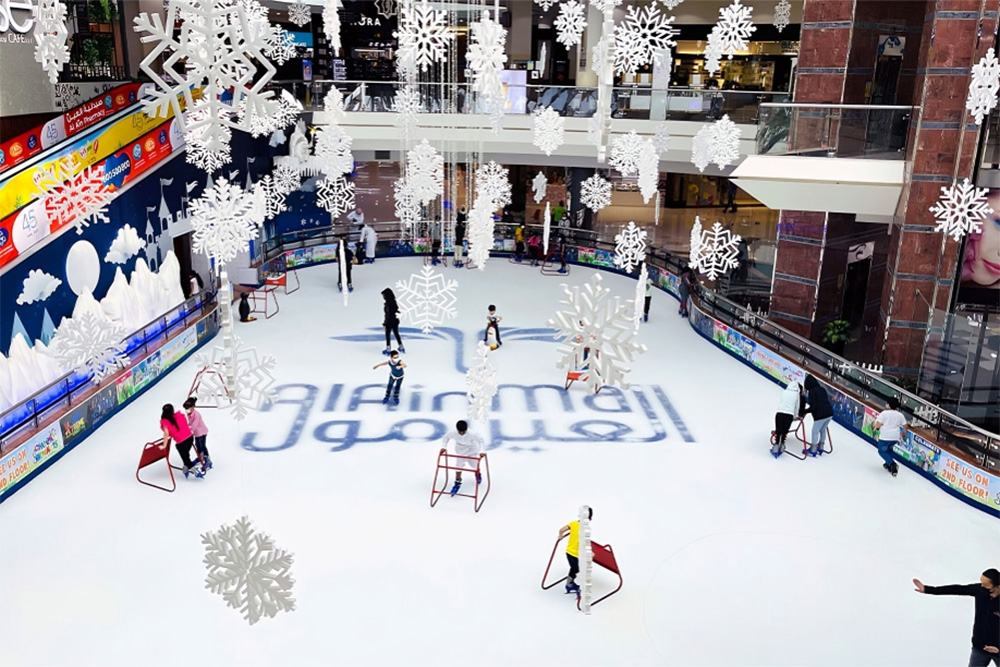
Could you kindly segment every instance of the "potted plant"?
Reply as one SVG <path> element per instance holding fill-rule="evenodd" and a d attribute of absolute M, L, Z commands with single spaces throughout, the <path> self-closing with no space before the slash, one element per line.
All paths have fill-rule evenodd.
<path fill-rule="evenodd" d="M 82 56 L 85 63 L 88 67 L 93 68 L 99 63 L 101 58 L 98 40 L 92 37 L 88 37 L 82 40 L 81 46 Z"/>
<path fill-rule="evenodd" d="M 826 324 L 822 337 L 822 341 L 830 351 L 842 357 L 846 343 L 850 342 L 850 336 L 848 332 L 850 325 L 849 321 L 841 319 L 836 319 Z"/>

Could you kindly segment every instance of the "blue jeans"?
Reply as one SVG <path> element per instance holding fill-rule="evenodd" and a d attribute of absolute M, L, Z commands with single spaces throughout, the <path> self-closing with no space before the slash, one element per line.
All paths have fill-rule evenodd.
<path fill-rule="evenodd" d="M 893 448 L 897 441 L 883 440 L 877 440 L 877 446 L 878 452 L 880 456 L 886 464 L 891 466 L 893 462 L 892 452 Z"/>
<path fill-rule="evenodd" d="M 394 389 L 394 396 L 398 398 L 400 391 L 401 385 L 404 377 L 397 378 L 390 375 L 387 386 L 385 397 L 388 398 Z"/>
<path fill-rule="evenodd" d="M 826 433 L 828 425 L 833 417 L 829 417 L 822 419 L 813 421 L 810 449 L 818 450 L 822 449 L 826 441 Z"/>
<path fill-rule="evenodd" d="M 995 662 L 1000 667 L 1000 654 L 989 653 L 979 648 L 973 646 L 969 662 L 969 667 L 989 667 L 991 661 Z"/>

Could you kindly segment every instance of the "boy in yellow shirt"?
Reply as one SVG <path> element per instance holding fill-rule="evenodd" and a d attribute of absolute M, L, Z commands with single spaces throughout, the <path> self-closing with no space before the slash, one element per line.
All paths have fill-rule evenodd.
<path fill-rule="evenodd" d="M 576 593 L 579 597 L 580 593 L 580 589 L 574 580 L 579 571 L 579 545 L 580 531 L 579 520 L 570 522 L 559 530 L 558 540 L 560 540 L 567 535 L 569 535 L 566 551 L 567 559 L 569 563 L 569 573 L 566 585 L 566 593 Z M 588 508 L 588 519 L 592 520 L 593 512 L 593 508 Z"/>

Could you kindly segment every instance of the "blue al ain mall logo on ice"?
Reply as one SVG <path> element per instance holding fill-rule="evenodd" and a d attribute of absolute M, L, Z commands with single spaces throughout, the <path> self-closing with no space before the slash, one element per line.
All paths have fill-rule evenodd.
<path fill-rule="evenodd" d="M 482 434 L 490 450 L 505 444 L 512 450 L 542 451 L 538 443 L 572 443 L 595 442 L 650 443 L 668 439 L 662 413 L 685 443 L 695 441 L 683 420 L 660 385 L 633 386 L 627 391 L 605 386 L 598 395 L 587 391 L 566 391 L 562 385 L 550 384 L 535 385 L 501 384 L 493 403 L 493 413 L 526 415 L 523 419 L 490 419 Z M 384 381 L 351 387 L 337 382 L 327 390 L 306 382 L 278 385 L 276 401 L 263 407 L 261 412 L 286 411 L 283 406 L 298 406 L 293 420 L 281 442 L 268 442 L 263 433 L 245 432 L 240 445 L 250 451 L 279 451 L 297 446 L 315 409 L 319 418 L 325 413 L 353 413 L 366 404 L 376 405 L 387 417 L 380 419 L 336 419 L 324 421 L 313 427 L 311 439 L 331 445 L 331 451 L 340 452 L 361 444 L 397 441 L 415 443 L 438 441 L 453 425 L 452 415 L 466 412 L 467 402 L 463 379 L 462 389 L 425 394 L 421 385 L 409 385 L 407 399 L 399 406 L 383 407 Z M 441 327 L 426 335 L 418 329 L 406 328 L 401 330 L 408 340 L 439 341 L 453 343 L 455 370 L 464 376 L 467 369 L 464 358 L 465 336 L 461 330 Z M 505 342 L 521 341 L 556 342 L 556 330 L 547 328 L 510 329 L 504 333 Z M 337 341 L 371 343 L 385 340 L 382 328 L 371 328 L 372 333 L 331 337 Z M 266 420 L 269 425 L 279 423 L 272 417 Z M 553 367 L 554 376 L 563 372 Z"/>

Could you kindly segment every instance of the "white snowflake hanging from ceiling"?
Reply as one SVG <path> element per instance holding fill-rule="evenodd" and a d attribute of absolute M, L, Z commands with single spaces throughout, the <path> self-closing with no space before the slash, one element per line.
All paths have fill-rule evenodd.
<path fill-rule="evenodd" d="M 467 239 L 469 243 L 468 258 L 478 270 L 484 270 L 494 243 L 495 221 L 493 215 L 493 202 L 483 195 L 479 195 L 469 214 L 469 221 Z"/>
<path fill-rule="evenodd" d="M 287 195 L 299 189 L 301 185 L 301 176 L 298 170 L 291 165 L 283 164 L 275 165 L 273 172 L 273 179 L 277 191 Z"/>
<path fill-rule="evenodd" d="M 603 13 L 610 9 L 621 5 L 623 0 L 590 0 L 590 4 L 598 10 Z"/>
<path fill-rule="evenodd" d="M 791 5 L 789 0 L 779 0 L 774 10 L 773 21 L 773 25 L 780 33 L 791 23 Z"/>
<path fill-rule="evenodd" d="M 458 286 L 457 280 L 446 280 L 442 274 L 429 265 L 425 265 L 419 274 L 412 274 L 407 281 L 396 281 L 397 295 L 401 316 L 415 326 L 419 326 L 424 333 L 429 333 L 434 327 L 444 324 L 446 319 L 454 319 L 457 315 L 456 303 L 457 299 L 456 291 Z"/>
<path fill-rule="evenodd" d="M 704 52 L 705 60 L 705 69 L 711 75 L 721 69 L 721 61 L 724 55 L 722 36 L 721 32 L 717 24 L 712 30 L 707 39 Z"/>
<path fill-rule="evenodd" d="M 214 110 L 206 108 L 189 111 L 188 123 L 199 125 L 185 133 L 185 141 L 186 161 L 196 166 L 207 173 L 213 173 L 231 161 L 231 149 L 230 145 L 231 131 L 224 123 L 227 112 L 220 109 Z M 220 121 L 223 125 L 215 126 L 205 125 L 202 121 L 208 114 L 213 112 L 220 117 Z M 212 140 L 208 141 L 202 138 L 207 134 L 211 134 Z"/>
<path fill-rule="evenodd" d="M 245 516 L 231 526 L 222 525 L 218 531 L 202 534 L 201 540 L 206 549 L 204 563 L 207 569 L 206 588 L 213 593 L 220 595 L 229 607 L 238 610 L 251 625 L 266 617 L 274 618 L 279 611 L 294 611 L 296 602 L 291 596 L 294 579 L 289 575 L 294 555 L 276 547 L 270 536 L 256 532 L 249 518 Z"/>
<path fill-rule="evenodd" d="M 539 5 L 543 12 L 547 12 L 553 5 L 558 4 L 558 0 L 534 0 L 535 4 Z"/>
<path fill-rule="evenodd" d="M 719 20 L 716 25 L 719 29 L 719 36 L 721 40 L 722 51 L 731 58 L 737 51 L 747 50 L 749 37 L 756 29 L 752 21 L 753 7 L 741 5 L 740 0 L 733 0 L 732 4 L 719 10 Z"/>
<path fill-rule="evenodd" d="M 341 29 L 341 25 L 338 7 L 339 0 L 325 0 L 324 7 L 322 14 L 323 22 L 323 29 L 326 36 L 330 41 L 330 46 L 333 54 L 335 55 L 342 49 Z"/>
<path fill-rule="evenodd" d="M 662 55 L 670 59 L 669 49 L 677 45 L 675 39 L 680 31 L 672 26 L 675 17 L 663 15 L 658 6 L 652 3 L 644 7 L 629 6 L 625 18 L 615 29 L 614 69 L 617 74 L 632 74 L 640 67 L 651 63 Z"/>
<path fill-rule="evenodd" d="M 267 220 L 272 219 L 279 213 L 287 210 L 286 200 L 287 194 L 281 190 L 272 176 L 269 174 L 263 177 L 254 187 L 259 190 L 258 195 L 263 203 L 264 217 Z"/>
<path fill-rule="evenodd" d="M 988 205 L 987 188 L 978 188 L 967 179 L 950 187 L 942 187 L 940 199 L 929 209 L 934 215 L 937 221 L 936 231 L 941 231 L 952 236 L 957 243 L 967 234 L 982 232 L 982 222 L 995 211 Z"/>
<path fill-rule="evenodd" d="M 402 132 L 404 139 L 408 139 L 412 129 L 416 126 L 418 114 L 421 110 L 421 99 L 419 91 L 416 85 L 407 84 L 398 86 L 393 101 L 392 109 L 397 115 L 394 123 Z"/>
<path fill-rule="evenodd" d="M 83 370 L 92 374 L 91 380 L 96 384 L 117 371 L 126 368 L 130 362 L 123 339 L 127 334 L 124 328 L 118 323 L 99 316 L 95 312 L 85 311 L 74 317 L 64 319 L 56 331 L 53 339 L 55 356 L 65 369 Z"/>
<path fill-rule="evenodd" d="M 302 2 L 295 2 L 288 5 L 288 18 L 290 22 L 298 26 L 305 26 L 311 22 L 311 7 Z"/>
<path fill-rule="evenodd" d="M 443 61 L 446 57 L 448 44 L 452 36 L 448 28 L 446 12 L 436 10 L 425 0 L 406 3 L 402 6 L 398 30 L 395 34 L 399 43 L 397 58 L 406 73 L 413 73 L 418 69 L 423 72 L 434 63 Z"/>
<path fill-rule="evenodd" d="M 703 228 L 699 216 L 696 217 L 690 233 L 689 244 L 688 263 L 693 269 L 695 260 L 701 253 L 701 245 Z"/>
<path fill-rule="evenodd" d="M 405 225 L 411 225 L 419 221 L 421 212 L 420 205 L 413 193 L 406 179 L 398 179 L 393 183 L 394 195 L 394 212 L 397 219 Z"/>
<path fill-rule="evenodd" d="M 498 390 L 498 386 L 495 368 L 489 360 L 489 347 L 481 339 L 477 344 L 474 364 L 470 367 L 466 373 L 467 398 L 469 402 L 468 413 L 468 418 L 483 423 L 487 420 L 494 397 Z"/>
<path fill-rule="evenodd" d="M 317 203 L 323 208 L 335 216 L 352 209 L 355 205 L 355 184 L 342 176 L 334 178 L 328 177 L 320 181 L 317 187 Z"/>
<path fill-rule="evenodd" d="M 643 139 L 633 130 L 626 134 L 616 136 L 611 143 L 611 149 L 608 164 L 619 171 L 622 176 L 631 176 L 637 174 L 638 164 L 643 143 Z"/>
<path fill-rule="evenodd" d="M 716 222 L 710 229 L 702 231 L 697 247 L 690 257 L 690 266 L 704 274 L 712 281 L 738 267 L 738 248 L 741 237 L 724 228 L 720 222 Z"/>
<path fill-rule="evenodd" d="M 533 197 L 536 204 L 544 200 L 547 194 L 547 190 L 548 180 L 545 174 L 541 171 L 539 171 L 532 180 Z"/>
<path fill-rule="evenodd" d="M 699 172 L 704 172 L 705 168 L 710 164 L 711 160 L 710 148 L 711 136 L 711 127 L 705 124 L 696 134 L 692 141 L 692 145 L 691 162 L 698 168 Z"/>
<path fill-rule="evenodd" d="M 407 153 L 406 179 L 415 199 L 421 204 L 425 204 L 442 195 L 444 191 L 443 177 L 444 159 L 428 141 L 425 139 Z"/>
<path fill-rule="evenodd" d="M 59 74 L 65 65 L 70 59 L 70 53 L 67 45 L 68 33 L 66 26 L 66 5 L 59 0 L 39 0 L 37 7 L 33 36 L 36 43 L 34 57 L 48 75 L 49 80 L 53 84 L 57 83 Z"/>
<path fill-rule="evenodd" d="M 562 337 L 557 368 L 578 367 L 585 363 L 587 368 L 586 383 L 595 392 L 605 385 L 628 389 L 626 378 L 631 368 L 625 364 L 634 360 L 636 354 L 645 352 L 646 348 L 636 342 L 628 305 L 621 303 L 620 297 L 611 297 L 611 290 L 602 286 L 602 276 L 595 272 L 583 287 L 576 286 L 571 289 L 565 284 L 561 285 L 565 296 L 562 302 L 567 308 L 558 312 L 555 319 L 549 320 L 548 325 L 557 328 Z"/>
<path fill-rule="evenodd" d="M 668 10 L 673 10 L 685 0 L 660 0 Z"/>
<path fill-rule="evenodd" d="M 635 288 L 633 303 L 633 330 L 637 333 L 644 316 L 644 310 L 646 291 L 646 284 L 648 280 L 648 271 L 646 263 L 642 262 Z"/>
<path fill-rule="evenodd" d="M 276 398 L 275 381 L 272 372 L 276 365 L 274 357 L 259 355 L 256 348 L 246 346 L 239 337 L 233 335 L 230 349 L 225 345 L 212 347 L 211 355 L 199 354 L 196 359 L 202 370 L 212 370 L 201 374 L 196 393 L 200 405 L 230 410 L 234 420 L 242 420 L 252 411 L 258 411 L 265 405 L 273 402 Z M 227 387 L 227 378 L 231 366 L 234 385 Z"/>
<path fill-rule="evenodd" d="M 249 241 L 257 238 L 263 218 L 263 209 L 259 191 L 245 192 L 239 187 L 230 183 L 225 177 L 220 177 L 200 197 L 189 203 L 189 217 L 193 231 L 193 246 L 195 251 L 207 254 L 222 265 L 235 258 L 237 254 L 246 248 Z"/>
<path fill-rule="evenodd" d="M 610 182 L 597 173 L 581 182 L 580 201 L 586 206 L 595 212 L 600 210 L 611 204 L 612 190 L 612 186 Z"/>
<path fill-rule="evenodd" d="M 739 127 L 729 119 L 728 113 L 711 125 L 708 147 L 711 161 L 721 169 L 738 161 L 740 154 L 739 148 L 741 133 Z"/>
<path fill-rule="evenodd" d="M 533 114 L 533 144 L 546 154 L 550 155 L 564 143 L 564 119 L 551 107 L 539 107 Z"/>
<path fill-rule="evenodd" d="M 615 265 L 630 274 L 636 266 L 645 261 L 647 244 L 647 232 L 643 229 L 636 226 L 632 220 L 615 235 Z"/>
<path fill-rule="evenodd" d="M 645 204 L 656 194 L 659 183 L 659 155 L 652 140 L 648 139 L 643 142 L 637 166 L 638 174 L 637 184 Z"/>
<path fill-rule="evenodd" d="M 657 152 L 661 155 L 667 153 L 668 151 L 670 136 L 669 131 L 665 122 L 661 122 L 657 126 L 655 133 L 652 139 L 653 144 Z"/>
<path fill-rule="evenodd" d="M 354 163 L 352 148 L 353 139 L 336 124 L 315 129 L 314 149 L 315 155 L 321 159 L 322 169 L 327 176 L 334 177 L 353 171 Z"/>
<path fill-rule="evenodd" d="M 469 69 L 473 72 L 472 90 L 493 102 L 498 95 L 502 95 L 502 83 L 499 76 L 507 61 L 506 48 L 507 31 L 497 21 L 492 20 L 488 11 L 484 11 L 480 20 L 470 24 L 470 36 L 466 57 Z"/>
<path fill-rule="evenodd" d="M 325 112 L 330 115 L 331 122 L 340 122 L 346 119 L 346 110 L 344 104 L 344 97 L 342 92 L 334 86 L 327 93 L 324 98 L 323 104 Z"/>
<path fill-rule="evenodd" d="M 50 223 L 54 224 L 58 222 L 61 227 L 74 223 L 78 234 L 82 234 L 83 228 L 93 223 L 108 222 L 107 207 L 111 197 L 110 189 L 104 183 L 103 165 L 96 165 L 88 168 L 62 182 L 57 180 L 56 172 L 65 175 L 65 168 L 59 167 L 45 175 L 45 179 L 50 179 L 54 184 L 44 195 L 44 204 Z"/>
<path fill-rule="evenodd" d="M 560 5 L 558 15 L 555 21 L 557 33 L 556 41 L 560 42 L 568 49 L 579 44 L 586 25 L 586 8 L 584 4 L 575 0 L 568 0 Z"/>
<path fill-rule="evenodd" d="M 479 197 L 483 197 L 493 204 L 490 211 L 509 206 L 512 200 L 512 192 L 508 174 L 510 170 L 493 161 L 479 166 L 476 171 L 476 181 L 477 206 L 479 202 Z"/>
<path fill-rule="evenodd" d="M 268 39 L 267 44 L 264 50 L 264 54 L 274 62 L 281 65 L 297 56 L 297 45 L 294 37 L 291 32 L 280 28 L 275 30 L 271 38 Z"/>
<path fill-rule="evenodd" d="M 972 74 L 966 103 L 966 107 L 975 118 L 977 125 L 981 125 L 983 121 L 998 104 L 998 96 L 1000 96 L 1000 65 L 994 48 L 992 46 L 980 61 L 972 67 Z"/>

